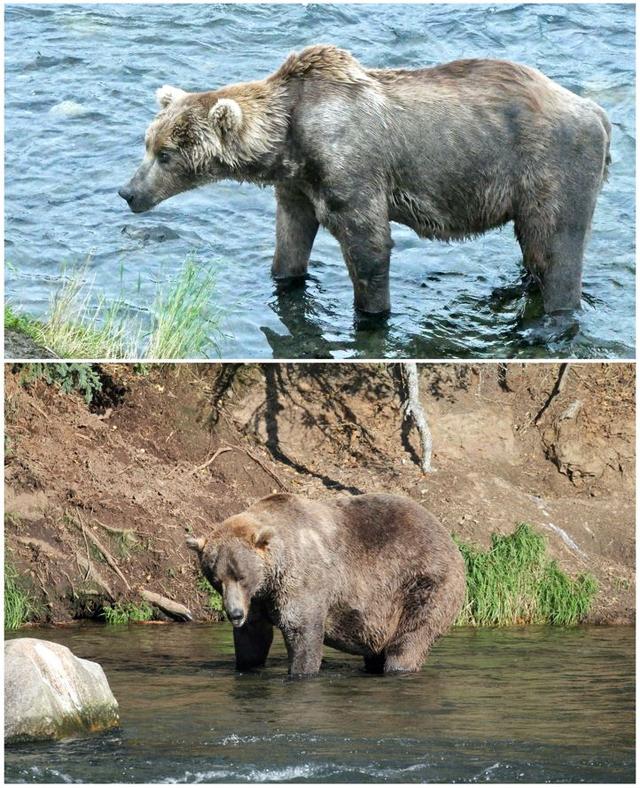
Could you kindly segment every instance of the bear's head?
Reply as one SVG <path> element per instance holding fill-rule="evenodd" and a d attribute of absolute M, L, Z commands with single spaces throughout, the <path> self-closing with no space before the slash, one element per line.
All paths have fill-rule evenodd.
<path fill-rule="evenodd" d="M 268 553 L 273 534 L 271 527 L 261 525 L 256 519 L 245 514 L 232 517 L 217 526 L 207 538 L 188 537 L 186 541 L 188 547 L 196 552 L 199 557 L 202 572 L 211 585 L 222 595 L 225 612 L 234 627 L 240 627 L 246 622 L 252 598 L 263 588 L 266 577 Z"/>
<path fill-rule="evenodd" d="M 233 98 L 221 96 L 216 93 L 188 93 L 178 88 L 165 85 L 157 90 L 156 97 L 161 109 L 147 130 L 145 137 L 146 154 L 143 161 L 129 182 L 118 191 L 134 213 L 147 211 L 167 198 L 196 187 L 228 176 L 241 146 L 240 134 L 244 119 L 240 103 Z"/>

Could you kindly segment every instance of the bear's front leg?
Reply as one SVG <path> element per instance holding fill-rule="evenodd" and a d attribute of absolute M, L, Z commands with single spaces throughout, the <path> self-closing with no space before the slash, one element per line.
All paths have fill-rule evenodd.
<path fill-rule="evenodd" d="M 261 667 L 265 664 L 273 638 L 273 625 L 265 618 L 256 614 L 256 616 L 250 616 L 245 624 L 240 627 L 234 627 L 233 632 L 236 661 L 236 669 L 241 671 Z"/>
<path fill-rule="evenodd" d="M 319 672 L 322 659 L 322 655 L 324 635 L 324 620 L 315 620 L 304 624 L 298 624 L 294 627 L 283 624 L 282 629 L 289 660 L 289 675 L 296 677 L 312 676 Z"/>
<path fill-rule="evenodd" d="M 272 273 L 275 279 L 280 280 L 302 277 L 306 275 L 311 251 L 319 225 L 313 206 L 303 193 L 277 186 L 276 191 L 277 206 L 276 219 L 276 246 L 272 268 Z"/>
<path fill-rule="evenodd" d="M 367 211 L 359 204 L 352 215 L 341 214 L 331 217 L 331 231 L 339 240 L 354 288 L 354 302 L 356 309 L 364 313 L 380 315 L 390 311 L 389 269 L 392 243 L 388 218 L 386 209 L 372 212 Z"/>

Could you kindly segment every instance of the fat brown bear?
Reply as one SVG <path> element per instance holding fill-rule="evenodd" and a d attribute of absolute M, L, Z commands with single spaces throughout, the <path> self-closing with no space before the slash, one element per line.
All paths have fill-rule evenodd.
<path fill-rule="evenodd" d="M 265 664 L 276 626 L 282 631 L 288 654 L 291 676 L 315 675 L 320 669 L 323 643 L 347 653 L 362 655 L 368 672 L 419 671 L 432 644 L 453 623 L 465 599 L 464 561 L 452 538 L 429 512 L 408 498 L 384 494 L 370 494 L 319 502 L 288 494 L 274 494 L 259 501 L 246 510 L 213 527 L 205 538 L 188 537 L 187 544 L 198 553 L 202 571 L 212 586 L 222 594 L 225 611 L 233 626 L 237 669 L 246 670 Z"/>
<path fill-rule="evenodd" d="M 146 211 L 174 194 L 225 178 L 276 186 L 276 249 L 271 272 L 278 281 L 304 277 L 319 224 L 327 228 L 338 240 L 352 280 L 357 309 L 374 315 L 390 310 L 389 273 L 391 247 L 390 220 L 409 226 L 422 238 L 447 240 L 468 238 L 513 221 L 526 268 L 541 287 L 546 312 L 563 312 L 580 307 L 583 254 L 597 197 L 607 172 L 611 126 L 603 109 L 590 100 L 579 97 L 532 68 L 505 61 L 472 59 L 427 68 L 385 70 L 364 68 L 350 53 L 329 45 L 316 45 L 290 55 L 275 73 L 259 81 L 229 85 L 210 92 L 190 93 L 166 85 L 156 92 L 161 110 L 146 132 L 146 157 L 134 176 L 119 192 L 134 212 Z"/>

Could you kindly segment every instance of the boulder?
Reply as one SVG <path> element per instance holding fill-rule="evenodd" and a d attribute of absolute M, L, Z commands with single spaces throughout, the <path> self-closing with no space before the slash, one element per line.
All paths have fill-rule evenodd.
<path fill-rule="evenodd" d="M 58 739 L 82 733 L 97 731 L 116 726 L 119 721 L 117 702 L 112 693 L 102 667 L 97 663 L 76 657 L 67 647 L 48 641 L 31 638 L 16 638 L 5 642 L 5 741 L 9 743 L 38 740 Z"/>

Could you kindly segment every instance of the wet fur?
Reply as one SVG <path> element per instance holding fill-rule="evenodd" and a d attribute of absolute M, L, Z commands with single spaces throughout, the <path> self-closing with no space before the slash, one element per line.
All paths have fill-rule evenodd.
<path fill-rule="evenodd" d="M 431 514 L 410 499 L 381 494 L 339 498 L 323 503 L 288 494 L 278 494 L 262 499 L 247 510 L 215 527 L 206 537 L 206 544 L 199 553 L 202 571 L 219 591 L 241 576 L 246 605 L 244 625 L 234 630 L 237 666 L 242 669 L 264 665 L 271 642 L 273 625 L 282 631 L 289 654 L 290 674 L 311 675 L 320 669 L 323 643 L 346 652 L 363 656 L 367 670 L 391 672 L 420 670 L 432 643 L 450 627 L 462 605 L 465 593 L 464 562 L 453 540 Z"/>
<path fill-rule="evenodd" d="M 410 226 L 420 237 L 443 240 L 464 239 L 513 221 L 525 264 L 541 284 L 547 312 L 571 310 L 580 304 L 582 256 L 598 194 L 607 173 L 611 127 L 605 112 L 594 103 L 569 92 L 534 69 L 506 61 L 462 60 L 430 68 L 385 70 L 364 68 L 347 52 L 328 45 L 317 45 L 291 55 L 275 73 L 265 79 L 202 93 L 177 94 L 161 111 L 147 132 L 147 159 L 131 183 L 142 210 L 180 191 L 223 178 L 274 185 L 278 204 L 273 275 L 282 279 L 305 275 L 318 225 L 326 226 L 338 239 L 353 282 L 356 307 L 366 312 L 385 312 L 390 306 L 388 279 L 391 243 L 390 220 Z M 241 121 L 235 126 L 212 120 L 211 110 L 222 100 L 241 108 Z M 152 171 L 157 152 L 168 149 L 176 158 L 162 178 Z"/>

